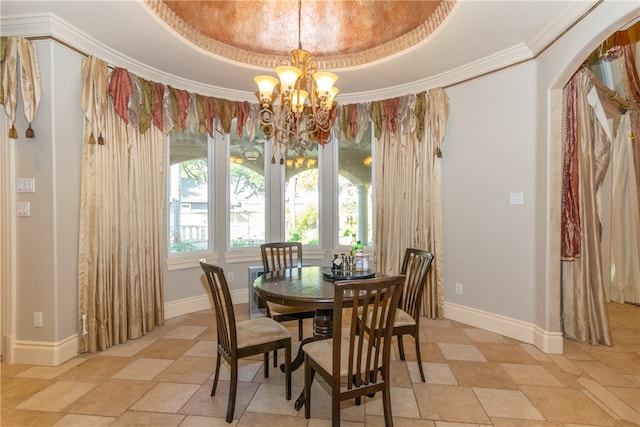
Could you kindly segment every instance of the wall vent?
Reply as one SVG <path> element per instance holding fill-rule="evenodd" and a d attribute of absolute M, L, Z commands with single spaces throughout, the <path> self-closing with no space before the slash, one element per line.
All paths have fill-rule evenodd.
<path fill-rule="evenodd" d="M 258 266 L 252 266 L 248 267 L 248 278 L 249 276 L 248 284 L 249 306 L 250 314 L 251 318 L 257 317 L 261 317 L 266 315 L 266 305 L 265 301 L 260 298 L 256 293 L 253 284 L 255 280 L 258 276 L 262 275 L 264 271 L 262 265 Z"/>

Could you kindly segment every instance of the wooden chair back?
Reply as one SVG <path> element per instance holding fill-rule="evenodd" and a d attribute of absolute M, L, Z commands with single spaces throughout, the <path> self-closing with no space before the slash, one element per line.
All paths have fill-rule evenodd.
<path fill-rule="evenodd" d="M 260 245 L 264 272 L 265 273 L 282 270 L 289 268 L 298 268 L 302 267 L 302 244 L 299 242 L 273 242 Z"/>
<path fill-rule="evenodd" d="M 404 257 L 401 272 L 406 278 L 399 307 L 415 319 L 419 318 L 428 273 L 434 257 L 431 253 L 423 250 L 412 248 L 407 248 Z"/>
<path fill-rule="evenodd" d="M 384 386 L 384 381 L 388 378 L 393 320 L 404 282 L 404 276 L 391 276 L 364 280 L 351 280 L 335 282 L 335 295 L 333 329 L 334 333 L 332 390 L 340 390 L 341 377 L 349 379 L 340 400 L 380 391 Z M 365 330 L 358 327 L 358 313 L 371 320 L 370 327 Z M 349 325 L 348 331 L 343 331 L 343 314 L 351 317 L 345 324 Z M 352 309 L 342 311 L 348 304 L 344 300 L 353 298 Z M 348 359 L 340 358 L 348 351 Z M 340 347 L 347 344 L 349 350 Z M 383 378 L 380 369 L 385 373 Z"/>
<path fill-rule="evenodd" d="M 207 264 L 201 261 L 200 263 L 208 282 L 214 303 L 217 332 L 218 347 L 224 351 L 228 357 L 234 357 L 237 350 L 237 336 L 235 315 L 228 285 L 222 268 L 213 265 Z"/>

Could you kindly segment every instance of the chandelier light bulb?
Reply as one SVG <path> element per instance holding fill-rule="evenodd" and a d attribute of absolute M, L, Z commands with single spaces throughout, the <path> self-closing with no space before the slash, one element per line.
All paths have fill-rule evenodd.
<path fill-rule="evenodd" d="M 330 96 L 331 92 L 331 89 L 338 78 L 336 74 L 329 72 L 320 71 L 314 73 L 313 77 L 316 83 L 317 90 L 319 96 Z"/>
<path fill-rule="evenodd" d="M 254 77 L 254 80 L 258 86 L 259 92 L 260 101 L 263 103 L 270 103 L 272 99 L 274 89 L 278 83 L 278 81 L 275 77 L 262 75 Z"/>
<path fill-rule="evenodd" d="M 290 66 L 279 66 L 275 70 L 279 77 L 281 86 L 281 91 L 285 93 L 289 93 L 293 90 L 298 79 L 302 74 L 302 70 L 296 67 Z"/>
<path fill-rule="evenodd" d="M 304 105 L 306 100 L 309 95 L 308 91 L 302 90 L 297 90 L 293 92 L 291 101 L 292 109 L 295 113 L 301 113 L 304 109 Z"/>

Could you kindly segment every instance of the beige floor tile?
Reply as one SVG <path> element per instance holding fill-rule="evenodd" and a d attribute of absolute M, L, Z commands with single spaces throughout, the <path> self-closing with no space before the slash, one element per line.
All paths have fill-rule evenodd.
<path fill-rule="evenodd" d="M 64 412 L 89 415 L 98 415 L 108 417 L 118 417 L 123 414 L 126 410 L 153 387 L 154 383 L 147 381 L 119 380 L 112 380 L 101 384 L 88 392 L 71 404 L 64 408 Z"/>
<path fill-rule="evenodd" d="M 187 316 L 179 322 L 180 325 L 201 326 L 207 327 L 215 325 L 215 316 L 213 311 L 214 310 L 210 309 L 192 313 Z M 238 305 L 235 306 L 236 314 L 238 314 L 241 309 Z"/>
<path fill-rule="evenodd" d="M 205 326 L 198 326 L 184 325 L 180 324 L 182 325 L 175 326 L 164 335 L 163 338 L 168 339 L 185 339 L 192 340 L 194 339 L 204 332 L 208 328 Z"/>
<path fill-rule="evenodd" d="M 282 385 L 261 384 L 258 388 L 247 408 L 247 412 L 293 416 L 297 416 L 298 412 L 294 407 L 294 402 L 297 397 L 297 393 L 292 393 L 292 400 L 287 401 L 285 398 L 285 389 Z M 300 393 L 299 388 L 295 392 Z"/>
<path fill-rule="evenodd" d="M 35 411 L 31 410 L 9 409 L 5 410 L 4 407 L 2 411 L 1 424 L 4 427 L 40 427 L 53 425 L 65 416 L 65 413 L 53 412 Z"/>
<path fill-rule="evenodd" d="M 509 344 L 479 342 L 475 345 L 487 361 L 501 363 L 522 363 L 526 364 L 535 363 L 535 359 L 519 345 Z"/>
<path fill-rule="evenodd" d="M 481 342 L 504 343 L 508 343 L 508 341 L 502 336 L 493 332 L 475 328 L 463 328 L 463 330 L 468 337 L 474 342 Z"/>
<path fill-rule="evenodd" d="M 89 415 L 69 414 L 64 416 L 61 420 L 54 424 L 53 427 L 104 427 L 110 425 L 116 418 L 110 417 L 97 416 Z"/>
<path fill-rule="evenodd" d="M 52 382 L 42 379 L 8 377 L 3 377 L 0 383 L 1 383 L 0 395 L 2 404 L 2 410 L 14 407 L 30 397 L 50 386 Z"/>
<path fill-rule="evenodd" d="M 236 425 L 239 427 L 266 427 L 270 426 L 287 427 L 303 427 L 307 426 L 307 420 L 303 417 L 272 414 L 263 414 L 251 412 L 246 412 L 238 422 Z"/>
<path fill-rule="evenodd" d="M 632 352 L 620 351 L 612 352 L 614 351 L 600 351 L 595 349 L 590 352 L 594 357 L 603 363 L 617 373 L 623 375 L 634 374 L 638 372 L 638 368 L 640 365 L 640 355 Z"/>
<path fill-rule="evenodd" d="M 59 381 L 52 384 L 16 406 L 17 409 L 24 409 L 38 411 L 51 411 L 53 412 L 60 411 L 73 402 L 98 385 L 97 383 L 63 381 Z"/>
<path fill-rule="evenodd" d="M 482 362 L 450 361 L 449 366 L 459 385 L 469 387 L 500 388 L 512 390 L 518 388 L 517 384 L 506 372 L 501 365 L 496 363 Z"/>
<path fill-rule="evenodd" d="M 252 382 L 259 374 L 260 378 L 265 379 L 262 370 L 263 364 L 262 360 L 258 360 L 246 358 L 238 361 L 238 382 Z M 222 359 L 221 364 L 219 378 L 221 380 L 230 380 L 230 366 Z M 270 378 L 275 377 L 279 374 L 275 373 L 275 369 L 271 364 L 270 369 Z M 213 370 L 209 379 L 213 379 L 215 372 L 215 357 L 212 366 Z M 279 368 L 277 368 L 277 369 L 279 373 Z"/>
<path fill-rule="evenodd" d="M 196 385 L 190 384 L 158 383 L 140 399 L 130 407 L 131 410 L 138 411 L 169 413 L 177 413 L 182 407 L 200 387 Z"/>
<path fill-rule="evenodd" d="M 608 390 L 628 404 L 630 407 L 634 408 L 640 412 L 640 388 L 627 388 L 611 387 L 607 387 Z"/>
<path fill-rule="evenodd" d="M 539 362 L 546 362 L 550 361 L 549 357 L 544 353 L 533 345 L 521 343 L 521 347 L 534 359 Z"/>
<path fill-rule="evenodd" d="M 521 386 L 521 389 L 532 403 L 548 421 L 555 421 L 569 423 L 605 426 L 615 426 L 617 422 L 604 411 L 595 403 L 588 398 L 582 391 L 562 388 L 533 386 Z"/>
<path fill-rule="evenodd" d="M 215 357 L 217 350 L 217 341 L 209 340 L 205 340 L 200 338 L 198 342 L 192 347 L 184 353 L 184 356 L 195 357 Z"/>
<path fill-rule="evenodd" d="M 519 385 L 533 385 L 557 387 L 561 387 L 564 385 L 547 371 L 543 366 L 538 365 L 510 364 L 504 363 L 500 365 L 514 381 Z"/>
<path fill-rule="evenodd" d="M 211 396 L 212 381 L 208 381 L 200 388 L 193 395 L 185 405 L 181 408 L 180 413 L 188 415 L 215 417 L 224 419 L 226 416 L 230 385 L 229 381 L 219 380 L 215 396 Z M 259 386 L 259 384 L 248 382 L 238 382 L 237 388 L 235 408 L 235 419 L 238 419 L 244 412 Z"/>
<path fill-rule="evenodd" d="M 415 419 L 420 419 L 421 415 L 416 402 L 415 395 L 412 388 L 397 388 L 393 387 L 390 392 L 391 400 L 392 414 L 394 418 L 397 417 Z M 365 406 L 365 414 L 382 416 L 384 415 L 382 400 L 382 393 L 376 393 L 374 397 L 366 397 L 363 399 Z"/>
<path fill-rule="evenodd" d="M 156 332 L 156 334 L 154 335 L 148 335 L 135 340 L 128 341 L 126 345 L 121 345 L 112 347 L 105 351 L 104 355 L 115 357 L 133 357 L 137 355 L 146 348 L 153 343 L 159 338 L 155 335 L 160 335 Z M 161 328 L 156 328 L 157 331 Z"/>
<path fill-rule="evenodd" d="M 114 374 L 112 378 L 116 378 L 134 380 L 145 380 L 149 381 L 154 379 L 157 375 L 169 366 L 173 361 L 169 359 L 161 359 L 141 358 L 133 361 L 127 366 L 115 374 Z"/>
<path fill-rule="evenodd" d="M 180 427 L 232 427 L 237 424 L 237 420 L 235 420 L 231 423 L 227 423 L 224 418 L 219 418 L 199 416 L 195 416 L 189 415 L 181 422 Z"/>
<path fill-rule="evenodd" d="M 517 390 L 501 390 L 485 388 L 474 388 L 474 391 L 480 402 L 489 417 L 512 418 L 517 419 L 544 420 L 544 418 L 536 408 L 531 403 L 521 391 Z"/>
<path fill-rule="evenodd" d="M 640 424 L 640 406 L 631 406 L 617 396 L 604 386 L 589 378 L 583 377 L 579 381 L 585 388 L 619 418 L 632 422 Z"/>
<path fill-rule="evenodd" d="M 394 427 L 435 427 L 434 421 L 430 420 L 426 420 L 410 418 L 405 418 L 399 417 L 394 414 L 393 419 Z M 366 414 L 366 427 L 385 427 L 384 416 L 372 415 Z"/>
<path fill-rule="evenodd" d="M 180 383 L 202 384 L 214 373 L 215 365 L 215 359 L 211 358 L 193 357 L 188 357 L 184 356 L 176 360 L 154 378 L 157 381 Z"/>
<path fill-rule="evenodd" d="M 121 357 L 115 357 L 109 356 L 96 355 L 87 359 L 82 363 L 57 376 L 57 380 L 95 382 L 96 383 L 106 381 L 130 363 L 132 359 Z"/>
<path fill-rule="evenodd" d="M 311 418 L 331 420 L 331 393 L 328 385 L 321 381 L 314 379 L 311 391 Z M 341 409 L 340 411 L 342 424 L 349 422 L 364 423 L 365 417 L 364 404 L 356 406 L 353 399 L 341 401 Z M 300 391 L 296 391 L 293 395 L 296 399 Z M 300 412 L 304 420 L 304 406 Z"/>
<path fill-rule="evenodd" d="M 507 418 L 492 418 L 492 422 L 494 427 L 567 427 L 569 426 L 563 423 L 534 420 L 511 419 Z M 585 427 L 595 427 L 593 426 L 582 426 Z"/>
<path fill-rule="evenodd" d="M 138 356 L 142 357 L 153 358 L 176 359 L 181 356 L 192 347 L 195 345 L 195 341 L 183 339 L 159 338 L 140 352 Z"/>
<path fill-rule="evenodd" d="M 426 419 L 456 422 L 489 424 L 490 421 L 471 387 L 424 384 L 415 384 L 414 388 L 416 391 L 416 400 L 421 413 L 421 418 Z"/>
<path fill-rule="evenodd" d="M 456 360 L 473 361 L 486 362 L 485 358 L 475 345 L 467 344 L 443 343 L 439 343 L 439 346 L 443 354 L 447 360 Z"/>
<path fill-rule="evenodd" d="M 391 387 L 397 387 L 412 388 L 412 377 L 411 377 L 409 365 L 414 365 L 417 372 L 417 362 L 405 361 L 407 362 L 398 359 L 390 361 L 390 373 L 391 373 L 389 381 Z M 418 381 L 422 381 L 419 378 L 419 372 L 418 375 Z"/>
<path fill-rule="evenodd" d="M 459 328 L 436 328 L 425 330 L 421 329 L 421 334 L 425 333 L 423 338 L 421 335 L 421 342 L 445 343 L 458 344 L 471 344 L 473 343 L 463 329 Z"/>
<path fill-rule="evenodd" d="M 634 385 L 623 376 L 617 373 L 612 369 L 601 362 L 596 360 L 591 361 L 574 361 L 575 364 L 592 378 L 597 381 L 606 386 L 623 387 L 630 387 Z"/>
<path fill-rule="evenodd" d="M 423 367 L 426 383 L 432 384 L 455 385 L 459 385 L 449 366 L 447 363 L 433 363 L 429 362 L 425 363 L 423 361 Z M 406 362 L 411 376 L 412 382 L 421 382 L 417 362 Z"/>
<path fill-rule="evenodd" d="M 87 358 L 77 357 L 65 363 L 55 367 L 35 366 L 28 369 L 17 374 L 16 377 L 26 378 L 30 378 L 53 379 L 61 374 L 66 372 L 76 366 L 84 362 Z"/>
<path fill-rule="evenodd" d="M 154 413 L 134 411 L 128 411 L 113 422 L 110 426 L 117 427 L 146 426 L 171 427 L 175 427 L 179 426 L 185 417 L 184 415 L 161 413 Z"/>

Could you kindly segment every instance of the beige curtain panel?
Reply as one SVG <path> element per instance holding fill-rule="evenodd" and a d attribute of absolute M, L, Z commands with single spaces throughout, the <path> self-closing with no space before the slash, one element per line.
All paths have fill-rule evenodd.
<path fill-rule="evenodd" d="M 96 125 L 103 100 L 106 96 L 104 80 L 107 64 L 88 58 L 84 65 L 87 73 L 84 79 L 82 98 L 85 109 L 79 254 L 79 287 L 78 296 L 80 352 L 96 352 L 140 337 L 164 323 L 164 310 L 162 267 L 162 216 L 164 201 L 165 136 L 159 129 L 153 128 L 142 135 L 137 127 L 125 124 L 119 117 L 111 102 L 106 103 L 103 129 Z M 108 142 L 103 145 L 88 143 L 97 132 Z"/>

